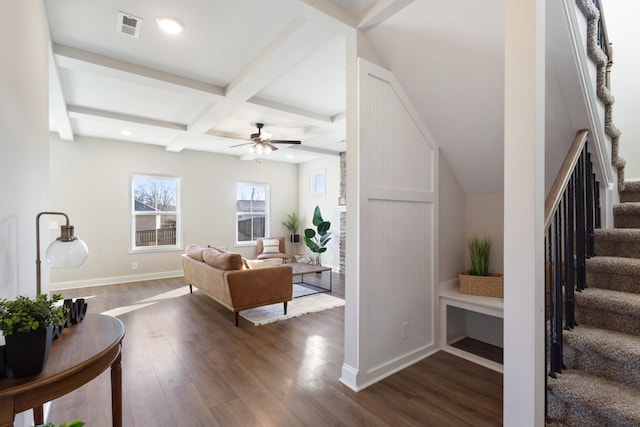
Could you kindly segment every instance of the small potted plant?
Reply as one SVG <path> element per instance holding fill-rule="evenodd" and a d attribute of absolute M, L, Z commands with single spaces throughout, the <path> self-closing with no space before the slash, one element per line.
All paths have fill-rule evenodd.
<path fill-rule="evenodd" d="M 307 246 L 315 255 L 316 266 L 321 264 L 320 260 L 321 254 L 327 251 L 327 247 L 326 246 L 331 239 L 331 233 L 329 230 L 331 223 L 323 220 L 319 206 L 315 206 L 312 224 L 317 227 L 315 231 L 313 228 L 307 228 L 303 231 L 305 235 L 304 240 Z"/>
<path fill-rule="evenodd" d="M 53 335 L 53 329 L 62 326 L 66 320 L 66 308 L 56 303 L 62 299 L 61 295 L 55 295 L 50 298 L 42 293 L 33 299 L 25 296 L 19 296 L 14 300 L 0 299 L 0 329 L 5 337 L 7 364 L 15 377 L 22 377 L 35 375 L 41 372 L 46 362 Z"/>
<path fill-rule="evenodd" d="M 491 273 L 489 266 L 491 249 L 492 243 L 490 239 L 474 237 L 468 241 L 468 247 L 471 266 L 470 270 L 459 273 L 460 292 L 464 294 L 495 297 L 503 298 L 503 275 L 499 274 Z"/>
<path fill-rule="evenodd" d="M 295 212 L 293 212 L 287 216 L 287 221 L 281 222 L 290 233 L 290 241 L 293 243 L 299 243 L 300 235 L 298 234 L 299 224 L 300 226 L 299 218 Z"/>

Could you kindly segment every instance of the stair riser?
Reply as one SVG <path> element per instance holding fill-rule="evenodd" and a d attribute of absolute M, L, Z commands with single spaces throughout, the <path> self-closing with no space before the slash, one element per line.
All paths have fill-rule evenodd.
<path fill-rule="evenodd" d="M 640 228 L 640 215 L 614 215 L 614 228 Z"/>
<path fill-rule="evenodd" d="M 637 423 L 628 420 L 610 419 L 611 415 L 606 412 L 608 408 L 590 408 L 577 403 L 565 400 L 562 396 L 556 396 L 551 389 L 548 395 L 548 417 L 551 422 L 558 422 L 565 426 L 594 427 L 612 426 L 619 427 L 637 427 Z"/>
<path fill-rule="evenodd" d="M 635 242 L 599 239 L 597 237 L 594 241 L 594 251 L 597 256 L 603 256 L 622 257 L 640 259 L 640 242 Z"/>
<path fill-rule="evenodd" d="M 623 363 L 609 358 L 602 354 L 580 348 L 576 348 L 569 344 L 566 344 L 563 351 L 563 360 L 567 369 L 579 369 L 592 375 L 604 378 L 630 386 L 640 388 L 640 361 L 636 361 L 628 360 Z"/>
<path fill-rule="evenodd" d="M 631 202 L 640 202 L 640 192 L 636 191 L 624 191 L 620 193 L 620 200 L 622 203 Z"/>
<path fill-rule="evenodd" d="M 588 270 L 587 275 L 587 287 L 613 290 L 621 292 L 640 293 L 640 277 L 634 275 L 614 274 L 603 271 L 598 271 Z"/>
<path fill-rule="evenodd" d="M 633 335 L 640 336 L 640 319 L 637 314 L 629 313 L 616 313 L 582 304 L 579 298 L 576 301 L 575 312 L 577 321 L 579 325 L 584 325 L 602 329 L 606 329 Z"/>

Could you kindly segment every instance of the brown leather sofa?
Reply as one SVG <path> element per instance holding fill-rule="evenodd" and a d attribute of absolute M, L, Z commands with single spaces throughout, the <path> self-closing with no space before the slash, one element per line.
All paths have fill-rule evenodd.
<path fill-rule="evenodd" d="M 239 315 L 240 311 L 271 304 L 284 302 L 284 313 L 287 313 L 287 302 L 292 299 L 292 268 L 287 265 L 280 265 L 261 268 L 245 268 L 241 255 L 234 253 L 222 253 L 213 248 L 201 248 L 195 245 L 188 245 L 186 254 L 182 255 L 182 261 L 185 279 L 192 293 L 194 286 L 222 305 L 235 313 L 235 325 L 238 326 Z"/>

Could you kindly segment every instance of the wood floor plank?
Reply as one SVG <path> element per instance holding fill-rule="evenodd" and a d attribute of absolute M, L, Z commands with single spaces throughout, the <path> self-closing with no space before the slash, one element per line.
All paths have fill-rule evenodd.
<path fill-rule="evenodd" d="M 343 361 L 344 307 L 336 308 L 262 326 L 254 326 L 243 318 L 235 328 L 232 313 L 200 291 L 190 293 L 182 278 L 175 278 L 63 291 L 64 297 L 86 297 L 90 312 L 106 312 L 118 316 L 127 327 L 123 347 L 123 425 L 127 427 L 216 426 L 242 427 L 293 426 L 391 426 L 395 427 L 440 426 L 492 426 L 502 424 L 502 375 L 446 353 L 440 352 L 358 393 L 339 383 Z M 54 401 L 51 406 L 50 419 L 60 423 L 79 417 L 90 426 L 102 427 L 110 416 L 109 376 L 104 374 L 87 385 Z M 344 296 L 344 275 L 333 273 L 334 295 Z M 309 278 L 327 287 L 329 274 Z"/>

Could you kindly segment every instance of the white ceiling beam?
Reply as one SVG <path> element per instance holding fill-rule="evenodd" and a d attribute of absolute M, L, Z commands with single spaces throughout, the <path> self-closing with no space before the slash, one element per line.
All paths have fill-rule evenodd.
<path fill-rule="evenodd" d="M 392 16 L 405 7 L 413 2 L 415 0 L 378 0 L 358 17 L 358 29 L 366 30 L 379 24 Z"/>
<path fill-rule="evenodd" d="M 184 125 L 152 119 L 135 116 L 119 113 L 111 112 L 89 108 L 70 105 L 66 107 L 71 118 L 87 118 L 97 120 L 112 122 L 116 122 L 122 124 L 132 123 L 139 125 L 147 126 L 169 130 L 182 132 L 186 132 L 188 128 Z"/>
<path fill-rule="evenodd" d="M 74 136 L 72 127 L 68 114 L 66 102 L 57 66 L 54 58 L 51 44 L 49 44 L 49 106 L 50 116 L 52 120 L 57 126 L 57 131 L 62 140 L 74 141 Z"/>
<path fill-rule="evenodd" d="M 316 23 L 297 16 L 288 23 L 273 39 L 233 80 L 226 89 L 224 101 L 209 105 L 196 119 L 189 124 L 187 133 L 175 137 L 173 141 L 165 147 L 166 151 L 179 152 L 196 138 L 201 136 L 214 126 L 217 121 L 226 117 L 230 114 L 229 105 L 236 104 L 240 106 L 247 103 L 259 105 L 275 110 L 278 114 L 284 111 L 306 119 L 310 118 L 326 122 L 331 118 L 283 104 L 262 102 L 256 102 L 255 95 L 329 39 L 331 34 Z"/>
<path fill-rule="evenodd" d="M 108 76 L 133 83 L 140 84 L 164 90 L 171 89 L 183 94 L 210 97 L 215 100 L 223 98 L 225 92 L 224 88 L 142 66 L 115 59 L 94 53 L 58 44 L 53 44 L 53 52 L 59 67 L 84 71 Z"/>
<path fill-rule="evenodd" d="M 302 117 L 307 120 L 316 124 L 321 125 L 319 124 L 325 125 L 333 122 L 331 116 L 313 112 L 300 108 L 254 96 L 247 100 L 247 103 L 257 105 L 271 110 L 275 112 L 288 114 L 294 117 Z"/>
<path fill-rule="evenodd" d="M 312 11 L 319 12 L 326 16 L 330 17 L 349 28 L 356 28 L 358 23 L 358 17 L 350 13 L 335 3 L 329 0 L 289 0 L 290 6 L 297 7 L 306 6 L 307 12 L 308 13 L 310 8 Z"/>

